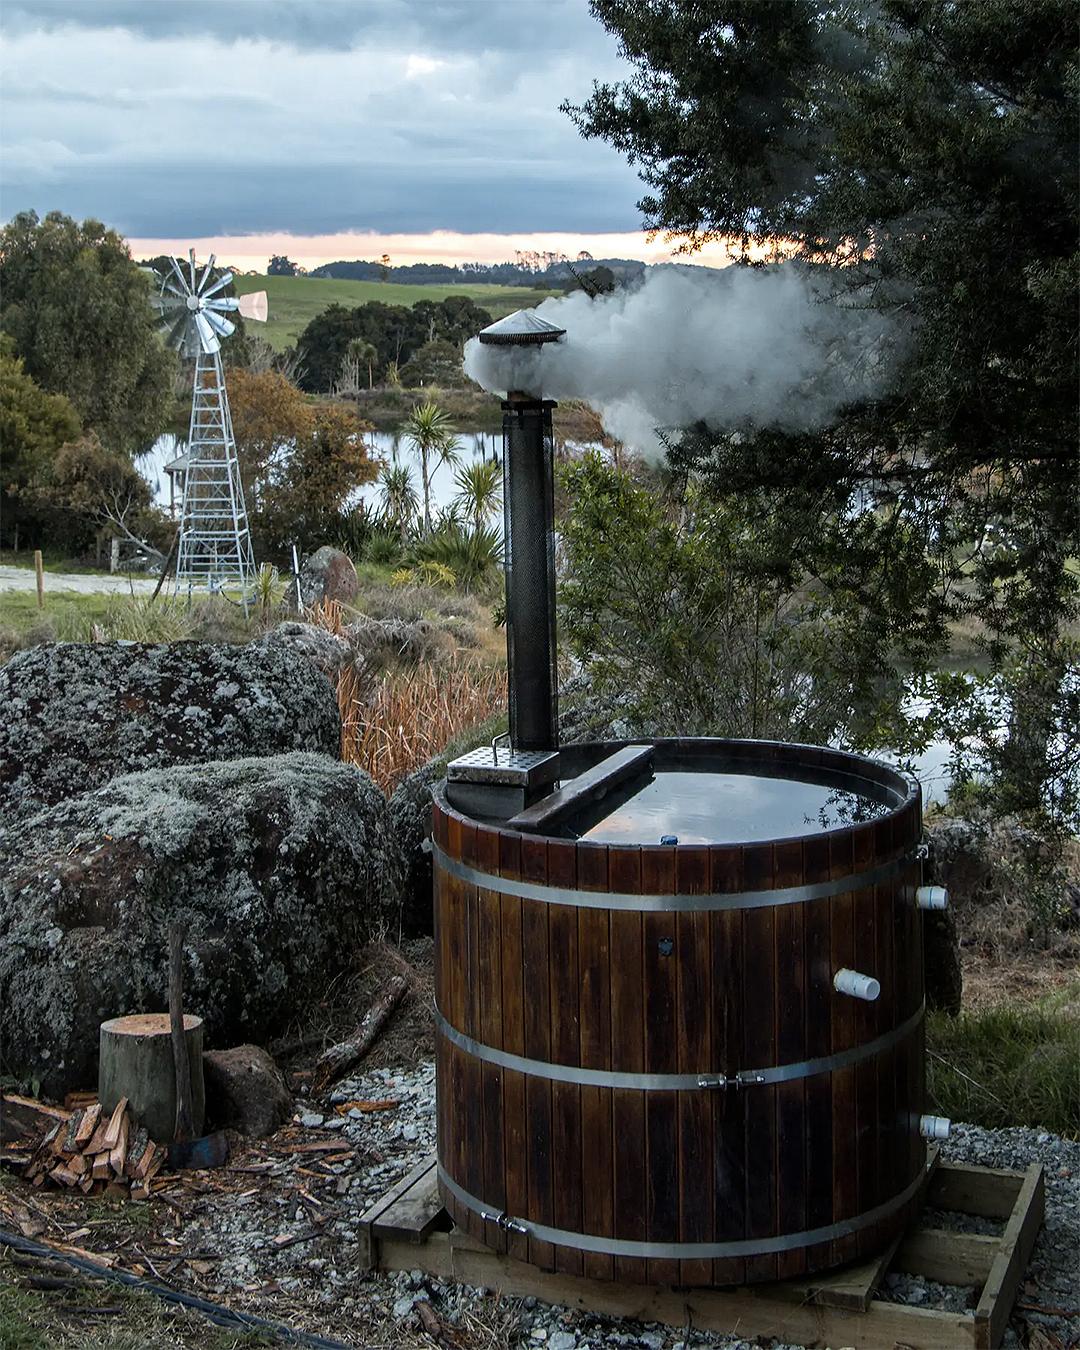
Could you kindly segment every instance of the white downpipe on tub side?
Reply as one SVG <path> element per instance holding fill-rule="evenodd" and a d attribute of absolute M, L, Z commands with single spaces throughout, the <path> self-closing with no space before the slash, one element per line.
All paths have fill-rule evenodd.
<path fill-rule="evenodd" d="M 935 885 L 925 885 L 917 888 L 915 894 L 917 907 L 924 910 L 945 910 L 948 905 L 948 892 L 946 888 Z"/>
<path fill-rule="evenodd" d="M 847 968 L 842 968 L 836 971 L 833 981 L 834 987 L 838 992 L 866 1001 L 875 1001 L 880 995 L 880 982 L 873 977 Z"/>
<path fill-rule="evenodd" d="M 951 1121 L 947 1118 L 935 1115 L 921 1115 L 919 1122 L 920 1132 L 923 1138 L 932 1141 L 938 1141 L 948 1139 L 951 1128 Z"/>

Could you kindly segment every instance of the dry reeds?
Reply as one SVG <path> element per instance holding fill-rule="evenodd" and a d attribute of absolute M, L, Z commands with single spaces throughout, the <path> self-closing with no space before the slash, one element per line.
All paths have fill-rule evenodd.
<path fill-rule="evenodd" d="M 456 737 L 506 706 L 505 677 L 499 670 L 482 667 L 476 660 L 458 655 L 438 666 L 421 665 L 407 671 L 390 674 L 380 682 L 371 701 L 343 723 L 342 758 L 365 769 L 385 792 L 391 791 L 403 777 L 437 755 Z"/>
<path fill-rule="evenodd" d="M 420 663 L 408 669 L 386 673 L 376 684 L 362 662 L 345 665 L 337 675 L 337 698 L 342 721 L 341 759 L 365 769 L 384 792 L 390 793 L 405 776 L 442 752 L 449 742 L 506 707 L 505 673 L 461 651 L 437 663 Z M 340 636 L 346 636 L 346 613 L 338 602 L 324 600 L 307 612 L 309 620 Z"/>

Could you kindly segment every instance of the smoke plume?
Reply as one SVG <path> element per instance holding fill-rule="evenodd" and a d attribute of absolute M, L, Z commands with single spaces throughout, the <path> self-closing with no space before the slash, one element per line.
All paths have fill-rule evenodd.
<path fill-rule="evenodd" d="M 900 333 L 892 322 L 826 277 L 792 261 L 764 269 L 733 266 L 721 270 L 679 267 L 651 268 L 640 285 L 590 299 L 583 291 L 543 302 L 535 312 L 568 331 L 562 341 L 539 348 L 498 347 L 471 340 L 465 348 L 465 373 L 492 392 L 517 390 L 548 399 L 583 399 L 599 412 L 609 433 L 647 455 L 660 453 L 657 431 L 673 431 L 701 420 L 717 430 L 777 427 L 790 430 L 811 429 L 828 424 L 845 404 L 884 393 Z"/>

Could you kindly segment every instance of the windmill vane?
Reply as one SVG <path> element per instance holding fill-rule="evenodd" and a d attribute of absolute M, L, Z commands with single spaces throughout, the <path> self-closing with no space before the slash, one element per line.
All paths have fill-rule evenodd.
<path fill-rule="evenodd" d="M 235 332 L 236 324 L 226 316 L 233 312 L 258 321 L 266 321 L 266 292 L 236 298 L 222 294 L 234 278 L 230 270 L 213 279 L 215 258 L 212 254 L 200 274 L 191 248 L 186 271 L 176 258 L 170 258 L 171 272 L 160 280 L 160 291 L 153 301 L 162 318 L 161 331 L 167 343 L 195 365 L 176 569 L 176 592 L 202 585 L 216 591 L 228 584 L 239 585 L 245 604 L 256 572 L 220 352 L 222 340 Z"/>

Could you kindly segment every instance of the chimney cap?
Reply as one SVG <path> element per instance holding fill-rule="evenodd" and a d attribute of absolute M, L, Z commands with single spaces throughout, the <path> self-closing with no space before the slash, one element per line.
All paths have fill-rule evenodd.
<path fill-rule="evenodd" d="M 558 327 L 537 315 L 534 310 L 521 309 L 493 323 L 479 333 L 479 342 L 488 345 L 537 345 L 558 340 L 565 335 L 566 330 Z"/>

